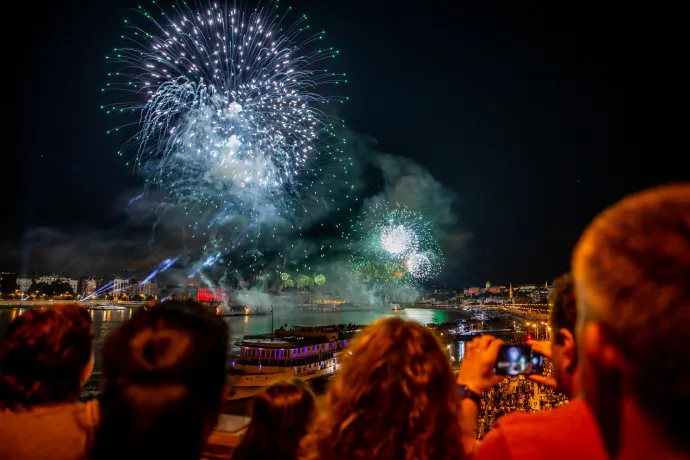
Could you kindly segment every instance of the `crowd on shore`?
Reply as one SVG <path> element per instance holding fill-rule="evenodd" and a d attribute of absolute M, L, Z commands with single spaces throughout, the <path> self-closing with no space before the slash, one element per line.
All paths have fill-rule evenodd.
<path fill-rule="evenodd" d="M 495 373 L 503 342 L 488 334 L 468 342 L 459 372 L 454 376 L 444 349 L 433 333 L 422 325 L 397 318 L 381 319 L 361 332 L 343 360 L 339 374 L 328 386 L 324 407 L 317 411 L 313 393 L 299 381 L 287 381 L 266 388 L 254 401 L 252 420 L 240 445 L 226 456 L 233 459 L 337 460 L 536 459 L 690 459 L 690 445 L 685 420 L 690 409 L 690 349 L 684 341 L 690 332 L 690 185 L 675 185 L 650 190 L 624 199 L 598 216 L 583 233 L 573 253 L 571 271 L 556 280 L 550 304 L 551 341 L 528 341 L 532 350 L 545 356 L 551 364 L 549 373 L 509 377 Z M 104 388 L 98 401 L 78 402 L 77 397 L 93 369 L 94 355 L 91 317 L 82 306 L 69 304 L 30 310 L 11 321 L 0 347 L 0 459 L 67 459 L 199 459 L 229 391 L 226 375 L 229 330 L 226 322 L 196 303 L 171 301 L 141 311 L 108 336 L 102 350 Z"/>
<path fill-rule="evenodd" d="M 561 392 L 529 380 L 523 376 L 519 376 L 513 379 L 506 379 L 483 394 L 476 428 L 477 439 L 481 440 L 495 425 L 501 417 L 517 411 L 523 413 L 528 412 L 532 413 L 556 408 L 568 403 L 567 397 Z"/>

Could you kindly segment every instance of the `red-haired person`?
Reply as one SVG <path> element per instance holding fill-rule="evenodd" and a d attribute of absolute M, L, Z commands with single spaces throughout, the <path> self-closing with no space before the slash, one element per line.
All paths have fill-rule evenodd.
<path fill-rule="evenodd" d="M 98 418 L 97 402 L 81 403 L 76 400 L 92 371 L 93 365 L 91 318 L 87 310 L 77 305 L 67 304 L 39 310 L 30 310 L 12 321 L 5 333 L 5 337 L 0 347 L 0 447 L 0 459 L 59 460 L 82 459 L 88 456 Z"/>
<path fill-rule="evenodd" d="M 364 330 L 358 337 L 346 356 L 338 376 L 329 388 L 326 410 L 317 417 L 310 432 L 305 436 L 301 448 L 301 458 L 309 460 L 388 460 L 411 459 L 419 460 L 460 459 L 463 454 L 459 413 L 461 400 L 447 356 L 437 338 L 422 325 L 397 318 L 391 318 L 378 321 Z"/>

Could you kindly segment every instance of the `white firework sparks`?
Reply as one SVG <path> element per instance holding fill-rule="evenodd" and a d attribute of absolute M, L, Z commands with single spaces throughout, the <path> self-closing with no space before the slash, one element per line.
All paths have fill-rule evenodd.
<path fill-rule="evenodd" d="M 408 228 L 402 225 L 394 225 L 385 227 L 381 231 L 381 244 L 382 248 L 394 256 L 402 256 L 416 250 L 418 245 L 418 239 L 416 234 Z"/>
<path fill-rule="evenodd" d="M 433 265 L 428 256 L 424 254 L 416 253 L 412 253 L 405 258 L 405 268 L 410 275 L 417 279 L 425 279 L 430 277 L 433 273 Z"/>
<path fill-rule="evenodd" d="M 133 33 L 122 37 L 127 46 L 115 49 L 110 59 L 122 65 L 121 71 L 110 75 L 109 89 L 120 89 L 135 95 L 136 102 L 116 104 L 104 107 L 108 112 L 140 113 L 140 131 L 129 141 L 137 150 L 135 166 L 146 175 L 148 183 L 160 188 L 166 197 L 189 212 L 197 211 L 207 219 L 208 225 L 226 222 L 241 214 L 253 223 L 262 223 L 294 211 L 302 196 L 319 195 L 310 189 L 344 170 L 339 144 L 344 143 L 332 130 L 339 122 L 322 111 L 325 103 L 344 99 L 324 97 L 315 91 L 323 85 L 345 82 L 344 75 L 319 69 L 321 61 L 334 58 L 339 51 L 318 46 L 325 32 L 312 33 L 304 15 L 292 24 L 285 24 L 286 13 L 279 10 L 277 3 L 269 2 L 249 11 L 218 4 L 195 10 L 185 3 L 176 4 L 173 15 L 162 12 L 152 14 L 139 7 L 152 31 L 125 21 Z M 329 168 L 337 162 L 337 170 Z"/>

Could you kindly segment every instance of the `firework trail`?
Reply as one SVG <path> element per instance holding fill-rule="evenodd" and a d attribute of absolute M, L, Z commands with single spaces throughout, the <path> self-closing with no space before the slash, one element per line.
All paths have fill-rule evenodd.
<path fill-rule="evenodd" d="M 325 112 L 328 102 L 341 102 L 347 98 L 326 97 L 318 91 L 325 86 L 346 83 L 345 75 L 325 70 L 339 51 L 321 45 L 325 32 L 313 32 L 304 15 L 289 23 L 289 8 L 280 9 L 277 2 L 261 2 L 255 10 L 213 3 L 207 5 L 178 3 L 169 15 L 154 3 L 150 11 L 139 7 L 143 25 L 125 19 L 129 33 L 122 36 L 124 45 L 115 49 L 108 59 L 118 65 L 119 72 L 110 73 L 106 90 L 117 90 L 124 101 L 101 107 L 108 113 L 123 113 L 138 117 L 138 130 L 119 154 L 132 149 L 136 151 L 133 165 L 146 179 L 147 184 L 160 190 L 164 199 L 182 207 L 195 222 L 189 226 L 197 233 L 207 235 L 219 228 L 245 233 L 248 243 L 256 243 L 261 226 L 308 210 L 306 203 L 320 202 L 325 206 L 329 181 L 340 181 L 350 163 L 342 157 L 342 140 L 334 132 L 341 122 Z"/>

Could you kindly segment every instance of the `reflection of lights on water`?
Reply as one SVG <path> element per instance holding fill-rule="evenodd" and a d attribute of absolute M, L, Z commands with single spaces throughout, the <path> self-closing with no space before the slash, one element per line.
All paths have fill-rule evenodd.
<path fill-rule="evenodd" d="M 464 359 L 465 349 L 465 342 L 460 341 L 453 344 L 447 345 L 451 362 L 459 362 Z"/>

